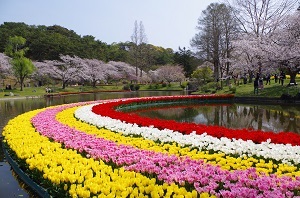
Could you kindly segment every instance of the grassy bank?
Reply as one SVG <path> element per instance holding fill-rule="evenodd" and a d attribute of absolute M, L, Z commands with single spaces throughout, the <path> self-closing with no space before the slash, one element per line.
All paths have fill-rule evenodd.
<path fill-rule="evenodd" d="M 61 95 L 68 94 L 76 94 L 94 92 L 102 92 L 123 91 L 127 91 L 125 90 L 124 89 L 124 85 L 100 85 L 95 87 L 89 86 L 69 86 L 64 89 L 63 89 L 58 86 L 54 87 L 50 87 L 51 91 L 50 93 L 47 93 L 46 90 L 47 87 L 41 86 L 43 87 L 24 87 L 22 92 L 19 87 L 14 88 L 10 90 L 4 89 L 0 89 L 0 99 L 5 99 L 25 97 L 43 97 L 48 94 L 57 94 Z M 143 91 L 148 90 L 157 90 L 161 91 L 172 90 L 184 90 L 180 87 L 180 83 L 175 83 L 170 86 L 162 86 L 161 84 L 157 85 L 139 85 L 139 90 Z"/>
<path fill-rule="evenodd" d="M 264 89 L 259 89 L 258 94 L 254 94 L 254 88 L 253 83 L 244 84 L 240 82 L 239 84 L 235 84 L 231 80 L 231 87 L 226 85 L 224 81 L 221 89 L 217 89 L 218 85 L 220 88 L 220 84 L 213 82 L 201 87 L 198 92 L 194 92 L 193 94 L 210 94 L 214 93 L 219 94 L 234 94 L 237 96 L 265 97 L 279 97 L 283 94 L 289 94 L 293 96 L 300 92 L 300 85 L 291 87 L 287 86 L 288 81 L 287 79 L 283 86 L 278 83 L 274 83 L 272 80 L 270 85 L 264 85 Z M 124 91 L 123 85 L 101 85 L 96 87 L 86 86 L 69 86 L 63 89 L 58 86 L 54 87 L 51 87 L 52 92 L 49 94 L 68 94 L 73 93 L 73 94 L 89 92 L 94 92 L 117 91 Z M 0 89 L 0 99 L 10 98 L 31 97 L 44 97 L 46 93 L 46 87 L 24 87 L 22 92 L 19 87 L 11 89 L 13 90 Z M 174 90 L 183 90 L 179 83 L 174 83 L 169 86 L 164 86 L 160 84 L 144 85 L 139 85 L 139 90 L 157 90 L 161 91 Z M 296 80 L 299 82 L 300 78 Z"/>
<path fill-rule="evenodd" d="M 283 86 L 281 84 L 272 82 L 270 83 L 272 84 L 268 85 L 264 84 L 264 88 L 258 90 L 258 94 L 254 94 L 254 87 L 253 83 L 242 84 L 236 85 L 232 84 L 232 89 L 228 86 L 222 86 L 224 87 L 220 90 L 215 90 L 216 94 L 227 94 L 232 93 L 236 95 L 234 96 L 241 96 L 262 97 L 281 97 L 282 94 L 289 94 L 293 96 L 294 96 L 299 92 L 300 88 L 300 86 L 288 86 L 288 85 L 287 81 Z M 197 93 L 203 93 L 201 91 Z M 214 92 L 214 91 L 213 89 L 212 92 Z"/>

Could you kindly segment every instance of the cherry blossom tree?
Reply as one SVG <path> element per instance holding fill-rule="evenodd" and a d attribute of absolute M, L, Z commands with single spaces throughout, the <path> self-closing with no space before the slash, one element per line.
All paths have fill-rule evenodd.
<path fill-rule="evenodd" d="M 5 78 L 5 76 L 7 76 L 11 71 L 11 67 L 10 62 L 11 58 L 2 53 L 0 53 L 0 78 Z M 3 85 L 4 87 L 4 83 L 3 81 Z"/>
<path fill-rule="evenodd" d="M 2 53 L 0 53 L 0 73 L 1 77 L 2 77 L 10 72 L 11 68 L 11 66 L 10 62 L 11 58 Z"/>
<path fill-rule="evenodd" d="M 35 79 L 33 80 L 38 81 L 38 86 L 45 84 L 48 84 L 50 78 L 49 76 L 48 67 L 52 67 L 47 65 L 50 63 L 47 61 L 43 62 L 33 61 L 33 63 L 36 68 L 36 69 L 32 75 L 32 79 Z"/>
<path fill-rule="evenodd" d="M 271 70 L 270 65 L 264 52 L 265 44 L 281 27 L 285 18 L 295 7 L 297 3 L 297 0 L 226 0 L 233 7 L 235 11 L 234 13 L 238 22 L 240 23 L 241 32 L 239 36 L 236 40 L 233 45 L 235 50 L 233 53 L 235 55 L 233 60 L 230 61 L 237 63 L 232 67 L 237 68 L 244 72 L 248 72 L 250 76 L 255 72 L 261 73 L 265 70 Z"/>
<path fill-rule="evenodd" d="M 101 81 L 105 79 L 105 63 L 102 61 L 95 59 L 83 59 L 81 65 L 83 65 L 83 72 L 82 70 L 84 80 L 87 80 L 91 82 L 93 87 L 97 87 L 96 86 L 97 81 Z"/>
<path fill-rule="evenodd" d="M 148 75 L 151 80 L 152 83 L 157 82 L 159 82 L 159 78 L 158 71 L 156 70 L 150 70 L 149 72 L 148 70 Z"/>
<path fill-rule="evenodd" d="M 109 64 L 116 68 L 114 75 L 116 75 L 115 78 L 115 80 L 117 76 L 120 79 L 125 79 L 131 81 L 136 81 L 137 79 L 135 67 L 132 66 L 126 63 L 122 62 L 111 61 L 107 64 Z"/>
<path fill-rule="evenodd" d="M 157 75 L 159 80 L 166 81 L 170 84 L 172 82 L 182 82 L 184 79 L 185 78 L 183 68 L 181 66 L 175 65 L 164 65 L 166 66 L 162 66 L 156 70 L 156 75 Z"/>
<path fill-rule="evenodd" d="M 62 87 L 64 90 L 68 82 L 80 81 L 80 77 L 84 76 L 83 70 L 84 66 L 81 58 L 77 57 L 76 56 L 72 57 L 68 55 L 61 55 L 60 57 L 61 61 L 55 60 L 47 60 L 42 63 L 38 63 L 36 62 L 37 67 L 38 65 L 38 74 L 41 75 L 49 75 L 51 78 L 62 81 Z"/>
<path fill-rule="evenodd" d="M 297 11 L 291 15 L 286 17 L 281 28 L 274 32 L 274 34 L 263 43 L 262 48 L 262 52 L 266 58 L 266 62 L 268 62 L 274 66 L 281 70 L 285 70 L 287 74 L 291 75 L 290 83 L 296 84 L 295 78 L 298 72 L 300 72 L 300 11 Z"/>

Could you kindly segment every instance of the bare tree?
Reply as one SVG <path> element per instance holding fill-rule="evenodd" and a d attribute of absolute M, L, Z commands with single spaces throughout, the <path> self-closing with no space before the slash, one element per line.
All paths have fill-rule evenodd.
<path fill-rule="evenodd" d="M 217 81 L 222 75 L 222 71 L 225 69 L 221 69 L 222 66 L 226 67 L 225 71 L 228 76 L 229 70 L 229 61 L 226 60 L 230 58 L 232 49 L 232 41 L 235 37 L 237 30 L 238 32 L 237 23 L 234 18 L 233 12 L 231 7 L 224 4 L 212 3 L 202 13 L 202 15 L 199 19 L 197 28 L 199 31 L 191 41 L 191 45 L 197 49 L 199 54 L 206 60 L 213 63 L 214 67 L 214 79 Z M 221 66 L 221 60 L 225 64 Z"/>
<path fill-rule="evenodd" d="M 258 37 L 262 35 L 267 35 L 273 32 L 281 25 L 284 18 L 291 10 L 295 10 L 297 5 L 297 0 L 226 0 L 230 5 L 235 8 L 235 14 L 236 18 L 239 22 L 244 33 L 253 34 Z"/>
<path fill-rule="evenodd" d="M 134 67 L 135 65 L 136 71 L 136 80 L 138 77 L 138 69 L 140 69 L 140 77 L 142 77 L 143 72 L 142 72 L 145 67 L 147 63 L 146 59 L 147 57 L 147 36 L 146 36 L 144 27 L 142 21 L 138 24 L 137 20 L 136 22 L 135 20 L 133 33 L 131 37 L 132 45 L 130 51 L 132 56 Z"/>

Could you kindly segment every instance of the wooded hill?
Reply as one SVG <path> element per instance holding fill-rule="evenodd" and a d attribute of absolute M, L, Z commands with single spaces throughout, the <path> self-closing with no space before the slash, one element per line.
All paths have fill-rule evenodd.
<path fill-rule="evenodd" d="M 24 23 L 6 22 L 0 25 L 0 52 L 4 52 L 5 46 L 6 46 L 10 36 L 20 36 L 26 39 L 26 43 L 24 47 L 28 47 L 29 49 L 26 54 L 26 57 L 36 61 L 49 60 L 58 60 L 60 54 L 69 55 L 75 55 L 81 58 L 98 59 L 107 62 L 112 60 L 115 61 L 120 61 L 129 63 L 132 62 L 130 54 L 130 50 L 133 43 L 129 42 L 108 44 L 99 40 L 96 40 L 94 36 L 88 35 L 82 36 L 73 31 L 59 25 L 49 26 L 41 25 L 37 26 L 33 25 L 28 25 Z M 151 60 L 151 65 L 163 65 L 171 63 L 176 63 L 176 54 L 172 49 L 168 48 L 167 49 L 149 44 L 145 44 L 148 50 L 148 55 Z"/>

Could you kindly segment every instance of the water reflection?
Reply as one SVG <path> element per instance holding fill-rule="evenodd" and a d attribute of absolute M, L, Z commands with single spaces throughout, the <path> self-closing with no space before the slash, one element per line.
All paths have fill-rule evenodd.
<path fill-rule="evenodd" d="M 291 106 L 269 105 L 222 104 L 217 105 L 193 105 L 177 107 L 168 107 L 139 110 L 137 113 L 142 116 L 172 120 L 176 120 L 180 122 L 192 122 L 200 124 L 224 126 L 230 128 L 246 128 L 250 130 L 257 130 L 278 132 L 285 131 L 300 133 L 300 107 Z"/>

